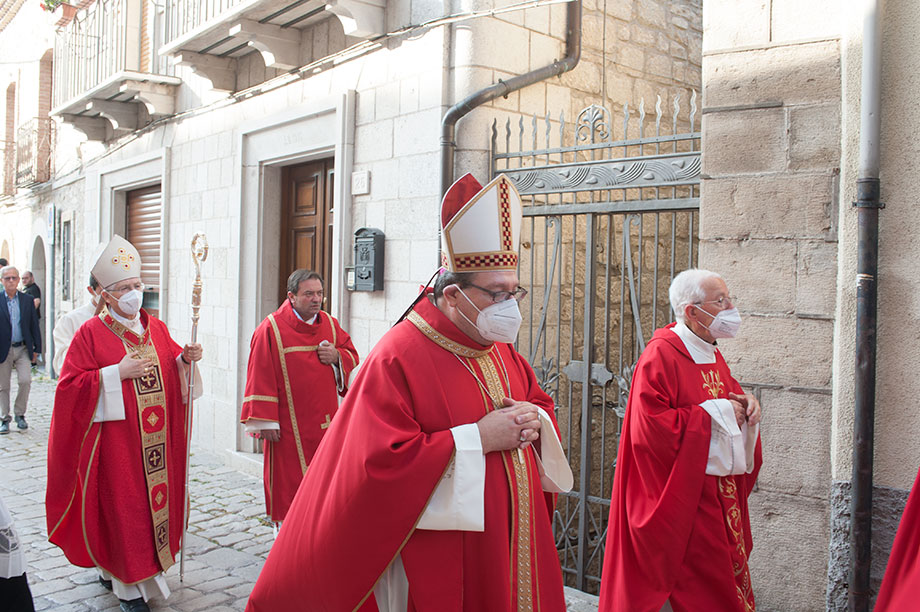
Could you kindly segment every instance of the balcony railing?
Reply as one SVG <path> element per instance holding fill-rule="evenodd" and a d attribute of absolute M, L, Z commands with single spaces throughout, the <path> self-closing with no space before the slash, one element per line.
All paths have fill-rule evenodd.
<path fill-rule="evenodd" d="M 54 133 L 54 122 L 49 118 L 34 118 L 18 127 L 16 145 L 16 179 L 15 183 L 17 187 L 27 187 L 47 181 L 51 178 L 52 170 L 51 164 Z"/>
<path fill-rule="evenodd" d="M 224 14 L 230 10 L 245 3 L 253 4 L 251 0 L 166 0 L 166 28 L 165 41 L 169 42 L 180 38 Z"/>
<path fill-rule="evenodd" d="M 120 73 L 142 73 L 162 75 L 171 75 L 173 71 L 168 62 L 162 61 L 151 50 L 162 44 L 163 28 L 151 7 L 146 15 L 143 0 L 98 0 L 87 8 L 77 13 L 76 17 L 55 35 L 53 108 L 58 108 L 116 77 Z M 146 38 L 151 31 L 155 38 L 151 41 Z"/>

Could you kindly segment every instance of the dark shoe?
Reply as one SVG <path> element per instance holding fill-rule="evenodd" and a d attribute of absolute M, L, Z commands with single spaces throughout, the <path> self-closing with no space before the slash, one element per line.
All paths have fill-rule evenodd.
<path fill-rule="evenodd" d="M 9 434 L 10 430 L 10 426 L 9 421 L 3 421 L 1 422 L 0 423 L 0 434 Z"/>
<path fill-rule="evenodd" d="M 150 612 L 150 609 L 142 597 L 130 600 L 123 600 L 119 599 L 120 603 L 120 610 L 124 612 Z"/>
<path fill-rule="evenodd" d="M 16 416 L 15 419 L 17 424 L 17 428 L 21 431 L 28 429 L 28 425 L 26 421 L 24 416 Z"/>
<path fill-rule="evenodd" d="M 103 578 L 100 576 L 98 580 L 101 585 L 106 589 L 110 591 L 114 590 L 113 589 L 112 581 L 111 580 L 107 580 Z"/>

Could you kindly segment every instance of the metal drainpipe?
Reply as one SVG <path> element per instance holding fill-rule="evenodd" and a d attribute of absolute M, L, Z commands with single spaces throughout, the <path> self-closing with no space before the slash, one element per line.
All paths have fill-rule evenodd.
<path fill-rule="evenodd" d="M 581 22 L 582 0 L 573 0 L 567 5 L 566 18 L 566 53 L 565 57 L 550 64 L 521 75 L 499 82 L 477 91 L 448 109 L 442 118 L 440 143 L 441 153 L 441 192 L 442 198 L 453 181 L 454 152 L 456 148 L 455 137 L 455 125 L 461 118 L 477 107 L 501 96 L 505 96 L 524 87 L 566 72 L 575 67 L 580 59 L 581 45 Z M 438 225 L 440 229 L 440 216 Z"/>
<path fill-rule="evenodd" d="M 850 510 L 851 521 L 848 608 L 850 612 L 869 612 L 870 589 L 874 425 L 876 374 L 877 320 L 878 228 L 879 209 L 885 207 L 880 201 L 879 169 L 880 165 L 881 57 L 880 9 L 878 0 L 865 0 L 863 34 L 859 167 L 856 208 L 858 221 L 856 355 L 854 405 L 854 434 Z"/>

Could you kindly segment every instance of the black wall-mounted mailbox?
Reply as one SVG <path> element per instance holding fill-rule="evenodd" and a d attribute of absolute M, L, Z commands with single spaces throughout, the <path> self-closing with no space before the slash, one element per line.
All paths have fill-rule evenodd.
<path fill-rule="evenodd" d="M 355 233 L 354 258 L 354 291 L 376 291 L 383 290 L 384 262 L 384 234 L 381 230 L 373 228 L 360 228 Z"/>

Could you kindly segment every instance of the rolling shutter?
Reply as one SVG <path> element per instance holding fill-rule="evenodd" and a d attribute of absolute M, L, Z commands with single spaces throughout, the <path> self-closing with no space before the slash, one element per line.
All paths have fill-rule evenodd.
<path fill-rule="evenodd" d="M 160 184 L 128 192 L 126 218 L 127 231 L 126 239 L 134 245 L 138 250 L 142 260 L 141 279 L 148 291 L 159 292 L 162 203 Z"/>

